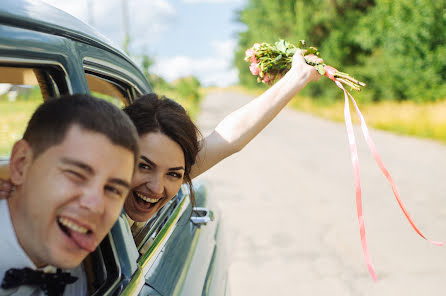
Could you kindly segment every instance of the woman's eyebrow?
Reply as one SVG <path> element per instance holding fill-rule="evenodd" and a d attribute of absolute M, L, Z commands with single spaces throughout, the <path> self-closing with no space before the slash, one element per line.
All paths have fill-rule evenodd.
<path fill-rule="evenodd" d="M 156 164 L 149 159 L 145 156 L 143 155 L 141 155 L 140 158 L 149 164 L 155 167 L 156 167 Z"/>
<path fill-rule="evenodd" d="M 158 166 L 148 158 L 146 156 L 142 155 L 141 154 L 140 158 L 149 164 L 154 167 Z M 177 166 L 179 167 L 173 167 L 168 169 L 168 171 L 175 171 L 180 170 L 184 170 L 186 169 L 182 166 Z"/>
<path fill-rule="evenodd" d="M 174 171 L 181 170 L 185 170 L 185 168 L 181 166 L 179 167 L 177 167 L 169 168 L 168 171 Z"/>

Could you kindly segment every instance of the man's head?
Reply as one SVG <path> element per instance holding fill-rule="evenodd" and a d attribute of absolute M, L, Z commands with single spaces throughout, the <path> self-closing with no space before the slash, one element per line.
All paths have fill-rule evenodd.
<path fill-rule="evenodd" d="M 120 110 L 107 102 L 85 95 L 75 95 L 47 101 L 38 108 L 31 118 L 23 138 L 14 145 L 10 161 L 10 170 L 11 180 L 16 186 L 16 190 L 8 201 L 11 217 L 19 243 L 36 266 L 51 265 L 62 268 L 72 268 L 80 264 L 87 255 L 94 250 L 110 229 L 119 215 L 128 192 L 138 151 L 136 130 L 127 116 Z"/>

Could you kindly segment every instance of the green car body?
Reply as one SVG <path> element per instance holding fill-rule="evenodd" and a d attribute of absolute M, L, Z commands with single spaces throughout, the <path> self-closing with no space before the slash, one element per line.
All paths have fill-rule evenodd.
<path fill-rule="evenodd" d="M 124 213 L 118 220 L 110 233 L 90 257 L 90 265 L 84 264 L 89 271 L 89 284 L 91 295 L 191 295 L 228 295 L 226 264 L 221 232 L 219 232 L 219 218 L 214 206 L 208 202 L 205 187 L 200 184 L 195 184 L 196 196 L 196 204 L 193 209 L 189 200 L 186 186 L 152 219 L 137 233 L 134 240 Z M 40 73 L 39 85 L 51 96 L 78 93 L 91 93 L 91 85 L 105 85 L 118 93 L 124 104 L 130 104 L 139 96 L 153 91 L 150 84 L 143 74 L 127 55 L 114 47 L 103 37 L 87 25 L 73 17 L 45 3 L 31 0 L 3 0 L 0 9 L 0 69 L 34 69 Z M 3 73 L 1 77 L 6 77 L 8 73 Z"/>

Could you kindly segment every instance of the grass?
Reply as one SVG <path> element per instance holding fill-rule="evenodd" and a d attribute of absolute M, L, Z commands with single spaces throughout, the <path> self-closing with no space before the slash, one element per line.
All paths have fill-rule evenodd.
<path fill-rule="evenodd" d="M 390 131 L 395 133 L 423 138 L 427 138 L 446 143 L 446 101 L 441 101 L 433 103 L 427 103 L 421 104 L 408 101 L 404 102 L 387 101 L 378 103 L 358 103 L 360 109 L 368 125 L 378 129 Z M 293 100 L 290 104 L 292 108 L 316 115 L 328 119 L 338 121 L 344 121 L 343 110 L 344 106 L 344 102 L 339 101 L 332 103 L 319 103 L 307 98 L 300 97 Z M 359 123 L 353 107 L 351 104 L 352 117 L 354 122 Z"/>
<path fill-rule="evenodd" d="M 11 102 L 4 100 L 0 100 L 0 156 L 9 156 L 13 143 L 21 138 L 26 127 L 27 123 L 31 116 L 33 111 L 35 110 L 40 103 L 41 102 L 37 100 L 23 101 L 19 101 Z"/>

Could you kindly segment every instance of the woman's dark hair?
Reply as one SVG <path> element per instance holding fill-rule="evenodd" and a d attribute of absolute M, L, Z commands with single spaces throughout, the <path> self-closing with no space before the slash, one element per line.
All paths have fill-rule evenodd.
<path fill-rule="evenodd" d="M 176 102 L 164 96 L 160 97 L 154 93 L 150 93 L 139 98 L 132 104 L 123 109 L 125 113 L 129 116 L 135 126 L 140 137 L 146 134 L 159 132 L 165 135 L 178 144 L 181 148 L 184 154 L 185 164 L 184 181 L 188 186 L 190 190 L 190 198 L 193 207 L 195 203 L 195 197 L 190 174 L 191 168 L 195 163 L 197 155 L 200 149 L 198 140 L 201 135 L 198 129 L 182 106 Z"/>

